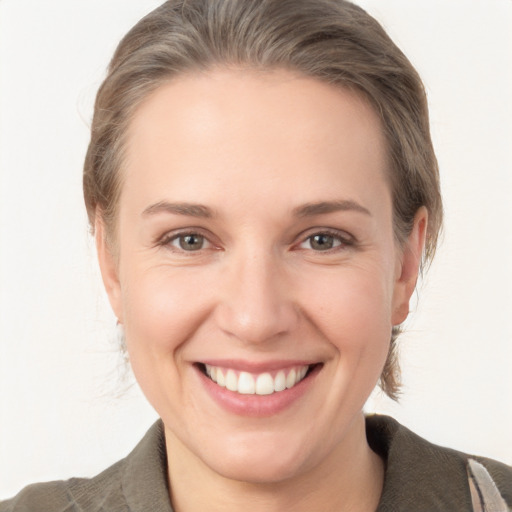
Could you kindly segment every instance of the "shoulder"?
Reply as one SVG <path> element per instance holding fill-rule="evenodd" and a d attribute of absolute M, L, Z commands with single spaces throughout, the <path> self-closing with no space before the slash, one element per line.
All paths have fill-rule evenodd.
<path fill-rule="evenodd" d="M 472 492 L 477 494 L 482 503 L 500 503 L 500 497 L 508 506 L 508 510 L 512 510 L 512 467 L 509 466 L 495 460 L 477 456 L 468 456 L 468 475 Z"/>
<path fill-rule="evenodd" d="M 95 477 L 91 478 L 74 478 L 67 480 L 32 484 L 26 487 L 13 498 L 6 501 L 0 502 L 0 512 L 51 512 L 69 510 L 93 511 L 99 509 L 94 502 L 100 499 L 109 504 L 108 510 L 116 511 L 127 510 L 122 505 L 122 493 L 120 487 L 121 476 L 125 465 L 125 458 Z M 114 506 L 113 500 L 122 506 Z"/>
<path fill-rule="evenodd" d="M 367 435 L 370 446 L 386 460 L 386 474 L 381 506 L 378 511 L 393 510 L 473 510 L 477 499 L 489 500 L 496 496 L 500 498 L 505 508 L 495 510 L 507 510 L 512 508 L 512 468 L 497 461 L 467 454 L 430 443 L 391 418 L 378 415 L 367 416 Z"/>
<path fill-rule="evenodd" d="M 133 510 L 151 510 L 155 512 L 172 512 L 167 484 L 167 469 L 164 434 L 161 422 L 156 422 L 129 455 L 93 478 L 73 478 L 68 480 L 35 484 L 28 486 L 12 499 L 0 503 L 0 512 L 46 512 L 69 511 L 92 512 L 106 511 L 113 512 L 127 512 Z"/>

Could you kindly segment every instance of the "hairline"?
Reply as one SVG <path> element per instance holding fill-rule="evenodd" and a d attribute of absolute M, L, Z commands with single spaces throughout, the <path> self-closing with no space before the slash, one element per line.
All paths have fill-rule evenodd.
<path fill-rule="evenodd" d="M 210 66 L 189 65 L 181 70 L 171 71 L 166 75 L 148 82 L 141 95 L 130 107 L 122 127 L 118 127 L 119 133 L 115 170 L 115 192 L 112 203 L 114 208 L 105 215 L 98 203 L 95 210 L 95 219 L 98 215 L 104 223 L 107 240 L 112 251 L 117 253 L 117 230 L 118 212 L 124 181 L 126 174 L 123 170 L 127 165 L 127 150 L 130 138 L 130 128 L 138 112 L 162 87 L 179 79 L 200 75 L 209 75 L 218 70 L 241 72 L 252 71 L 264 76 L 283 71 L 290 73 L 298 78 L 309 78 L 341 90 L 348 91 L 367 105 L 377 117 L 384 144 L 385 164 L 383 170 L 391 195 L 393 214 L 393 229 L 396 244 L 402 246 L 405 241 L 399 230 L 394 208 L 396 187 L 392 166 L 391 143 L 388 138 L 386 128 L 381 110 L 368 92 L 358 85 L 348 81 L 332 81 L 289 65 L 266 65 L 254 63 L 213 62 Z"/>

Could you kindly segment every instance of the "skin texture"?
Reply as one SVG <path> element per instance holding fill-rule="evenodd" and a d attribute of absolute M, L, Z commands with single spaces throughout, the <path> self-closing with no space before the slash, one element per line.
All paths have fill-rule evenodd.
<path fill-rule="evenodd" d="M 397 247 L 393 233 L 391 196 L 386 177 L 386 149 L 379 120 L 369 105 L 355 93 L 284 71 L 219 70 L 182 76 L 157 89 L 139 108 L 130 126 L 119 211 L 115 257 L 106 245 L 100 214 L 96 226 L 99 258 L 105 284 L 115 314 L 124 326 L 131 363 L 138 383 L 165 423 L 173 504 L 178 512 L 200 510 L 232 510 L 251 503 L 251 510 L 325 510 L 375 510 L 382 488 L 383 464 L 366 443 L 362 407 L 380 376 L 388 350 L 391 328 L 405 319 L 417 276 L 427 221 L 425 209 L 420 209 L 405 247 Z M 237 414 L 212 399 L 196 363 L 212 360 L 243 365 L 284 365 L 288 362 L 318 363 L 319 372 L 305 379 L 303 393 L 275 414 Z M 192 250 L 182 249 L 183 233 L 202 236 Z M 332 249 L 318 250 L 312 235 L 327 234 Z M 202 205 L 202 208 L 162 208 L 162 203 Z M 315 203 L 341 204 L 343 208 L 304 208 Z"/>

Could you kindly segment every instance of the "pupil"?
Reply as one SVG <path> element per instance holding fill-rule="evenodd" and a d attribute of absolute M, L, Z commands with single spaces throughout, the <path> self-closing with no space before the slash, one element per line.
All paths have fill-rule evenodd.
<path fill-rule="evenodd" d="M 332 236 L 323 234 L 322 234 L 312 236 L 311 244 L 312 248 L 318 250 L 328 250 L 333 247 L 334 241 Z"/>
<path fill-rule="evenodd" d="M 203 242 L 203 237 L 199 235 L 192 234 L 190 235 L 185 235 L 179 238 L 179 243 L 181 248 L 185 250 L 197 250 L 202 248 Z"/>

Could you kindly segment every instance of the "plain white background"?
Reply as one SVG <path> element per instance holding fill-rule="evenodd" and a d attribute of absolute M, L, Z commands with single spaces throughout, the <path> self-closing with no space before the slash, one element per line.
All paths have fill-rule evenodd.
<path fill-rule="evenodd" d="M 140 17 L 160 3 L 155 0 L 0 0 L 0 491 L 0 498 L 8 497 L 30 482 L 74 476 L 92 476 L 129 452 L 156 417 L 124 370 L 115 339 L 115 324 L 100 283 L 81 195 L 81 168 L 87 142 L 94 95 L 117 41 Z M 446 209 L 445 235 L 436 260 L 419 293 L 419 302 L 408 323 L 410 329 L 401 342 L 405 394 L 397 405 L 375 393 L 366 408 L 390 413 L 430 441 L 512 462 L 512 99 L 512 0 L 362 0 L 358 2 L 380 20 L 418 69 L 425 81 L 431 106 L 432 130 L 440 164 Z"/>

